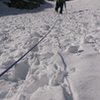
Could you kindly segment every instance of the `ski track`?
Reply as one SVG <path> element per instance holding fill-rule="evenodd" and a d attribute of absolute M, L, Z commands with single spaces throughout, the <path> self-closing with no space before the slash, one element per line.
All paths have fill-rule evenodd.
<path fill-rule="evenodd" d="M 54 28 L 50 34 L 33 50 L 29 53 L 27 57 L 22 60 L 22 61 L 15 65 L 15 68 L 12 69 L 0 79 L 0 100 L 41 100 L 54 100 L 78 100 L 71 84 L 69 80 L 70 78 L 71 72 L 74 73 L 77 69 L 76 67 L 75 70 L 72 66 L 68 66 L 67 62 L 64 56 L 64 54 L 68 55 L 73 54 L 78 56 L 76 57 L 80 57 L 84 50 L 83 44 L 88 44 L 96 53 L 100 53 L 100 40 L 99 36 L 100 28 L 100 12 L 99 14 L 100 9 L 95 9 L 98 11 L 97 12 L 90 10 L 86 9 L 88 10 L 73 11 L 73 9 L 69 10 L 69 11 L 66 16 L 66 13 L 62 14 L 64 15 L 59 15 L 54 12 L 53 13 L 53 8 L 49 8 L 51 9 L 47 9 L 42 12 L 34 13 L 29 13 L 16 15 L 12 15 L 0 17 L 0 62 L 1 72 L 5 69 L 20 57 L 36 43 L 38 42 L 41 37 L 43 37 L 46 32 L 48 32 L 48 29 L 52 26 L 56 19 L 58 19 L 58 20 Z M 59 92 L 60 93 L 54 95 L 58 90 Z M 82 51 L 80 48 L 83 47 Z M 38 96 L 39 94 L 40 98 Z M 50 92 L 53 91 L 55 92 Z M 80 49 L 80 53 L 79 50 Z"/>

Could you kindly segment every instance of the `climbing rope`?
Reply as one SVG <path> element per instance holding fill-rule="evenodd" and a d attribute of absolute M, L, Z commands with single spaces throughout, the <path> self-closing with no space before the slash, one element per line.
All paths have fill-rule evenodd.
<path fill-rule="evenodd" d="M 47 36 L 48 34 L 49 36 L 49 34 L 55 26 L 58 20 L 59 22 L 59 19 L 58 19 L 57 18 L 53 25 L 49 30 L 37 43 L 30 49 L 23 55 L 16 61 L 5 70 L 0 74 L 0 78 L 2 76 L 7 72 L 15 65 L 20 61 L 30 52 L 43 41 Z"/>

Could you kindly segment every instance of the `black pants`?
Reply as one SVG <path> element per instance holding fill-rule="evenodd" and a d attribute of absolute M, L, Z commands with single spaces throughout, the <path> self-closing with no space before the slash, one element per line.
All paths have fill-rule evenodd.
<path fill-rule="evenodd" d="M 56 3 L 55 11 L 58 12 L 59 7 L 60 9 L 60 14 L 62 14 L 63 8 L 63 3 L 56 2 Z"/>

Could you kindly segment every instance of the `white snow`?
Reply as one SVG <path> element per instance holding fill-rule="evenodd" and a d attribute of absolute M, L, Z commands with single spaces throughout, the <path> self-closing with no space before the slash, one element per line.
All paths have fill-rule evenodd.
<path fill-rule="evenodd" d="M 17 60 L 30 49 L 46 34 L 56 21 L 57 21 L 54 27 L 47 37 L 36 47 L 26 56 L 11 69 L 5 74 L 0 78 L 0 100 L 100 100 L 100 71 L 100 13 L 100 0 L 75 0 L 66 2 L 67 8 L 62 15 L 57 14 L 54 10 L 55 2 L 48 1 L 48 3 L 34 10 L 21 10 L 13 8 L 8 8 L 1 0 L 0 3 L 0 73 L 1 73 Z"/>

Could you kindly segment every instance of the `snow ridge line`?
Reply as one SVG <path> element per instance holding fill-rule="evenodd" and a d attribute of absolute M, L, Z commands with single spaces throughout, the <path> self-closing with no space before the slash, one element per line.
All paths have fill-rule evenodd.
<path fill-rule="evenodd" d="M 68 85 L 68 86 L 72 100 L 74 100 L 73 92 L 72 92 L 70 83 L 67 77 L 65 75 L 65 79 Z M 64 70 L 66 71 L 67 67 L 67 65 L 65 61 L 63 55 L 62 57 L 61 53 L 58 52 L 59 57 L 60 56 L 64 66 Z M 68 72 L 67 73 L 68 75 Z M 63 86 L 63 88 L 64 88 L 64 87 Z"/>
<path fill-rule="evenodd" d="M 16 61 L 5 70 L 0 74 L 0 78 L 1 77 L 7 72 L 15 65 L 21 60 L 31 51 L 43 41 L 47 36 L 48 34 L 49 36 L 49 34 L 55 26 L 58 20 L 59 22 L 59 19 L 58 19 L 56 19 L 56 20 L 52 26 L 49 30 L 37 43 L 29 50 Z"/>

